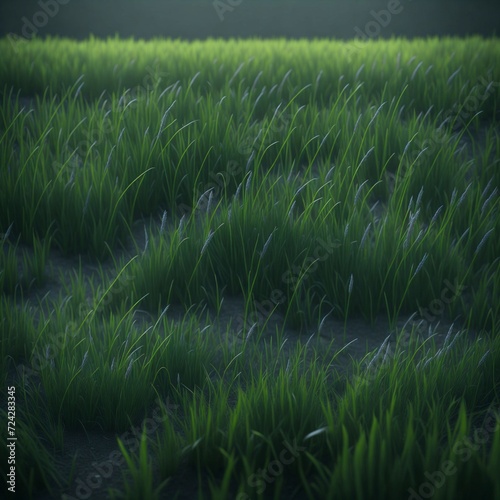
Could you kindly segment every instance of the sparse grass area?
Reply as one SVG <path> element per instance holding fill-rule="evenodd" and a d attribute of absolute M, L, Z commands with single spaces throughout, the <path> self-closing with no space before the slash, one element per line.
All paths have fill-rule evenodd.
<path fill-rule="evenodd" d="M 223 42 L 33 40 L 14 53 L 6 40 L 0 41 L 0 165 L 2 181 L 0 188 L 0 288 L 2 396 L 8 386 L 16 386 L 17 422 L 17 487 L 26 498 L 91 495 L 95 498 L 406 498 L 440 473 L 445 479 L 442 487 L 434 487 L 433 498 L 500 498 L 500 397 L 500 316 L 499 161 L 500 45 L 498 40 L 473 38 L 360 43 L 267 41 Z M 83 450 L 95 434 L 110 442 L 89 458 Z M 360 317 L 367 324 L 361 336 L 352 329 Z M 368 336 L 377 330 L 383 342 Z"/>

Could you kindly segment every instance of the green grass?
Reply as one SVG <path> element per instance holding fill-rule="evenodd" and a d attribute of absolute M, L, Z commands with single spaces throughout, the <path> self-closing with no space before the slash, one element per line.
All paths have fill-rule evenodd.
<path fill-rule="evenodd" d="M 0 225 L 2 232 L 0 262 L 2 387 L 16 385 L 19 426 L 18 481 L 28 499 L 47 491 L 73 495 L 85 463 L 64 446 L 68 435 L 111 432 L 123 464 L 98 490 L 117 498 L 175 498 L 179 476 L 187 479 L 198 498 L 403 498 L 448 466 L 444 484 L 432 498 L 469 498 L 479 491 L 489 498 L 499 498 L 500 439 L 491 422 L 499 417 L 500 239 L 499 157 L 500 47 L 497 39 L 469 38 L 344 43 L 331 41 L 211 41 L 33 40 L 15 53 L 7 40 L 1 40 L 0 87 Z M 374 327 L 387 319 L 389 336 L 379 349 L 346 364 L 343 346 L 353 340 L 352 321 L 360 318 Z M 334 320 L 342 325 L 326 345 L 321 336 Z M 444 342 L 438 342 L 439 322 L 454 321 Z M 237 299 L 241 309 L 225 319 L 225 303 Z M 63 456 L 73 464 L 69 477 L 59 465 Z M 135 428 L 132 442 L 123 435 Z M 24 455 L 40 458 L 34 466 Z"/>

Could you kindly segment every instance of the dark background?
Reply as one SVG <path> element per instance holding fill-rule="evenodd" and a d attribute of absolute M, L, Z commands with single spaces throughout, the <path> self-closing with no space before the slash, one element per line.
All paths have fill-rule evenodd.
<path fill-rule="evenodd" d="M 372 11 L 386 10 L 391 0 L 219 0 L 219 6 L 227 5 L 229 9 L 222 13 L 222 21 L 214 6 L 214 0 L 8 0 L 0 0 L 0 36 L 15 35 L 30 39 L 36 36 L 56 35 L 81 39 L 93 34 L 98 37 L 107 37 L 117 34 L 122 37 L 149 38 L 158 36 L 189 39 L 205 39 L 209 37 L 278 37 L 301 38 L 327 37 L 350 39 L 356 37 L 356 28 L 365 33 L 371 33 L 370 38 L 398 36 L 415 37 L 442 35 L 464 36 L 476 34 L 485 36 L 500 35 L 500 0 L 400 0 L 401 12 L 392 16 L 388 25 L 376 28 Z M 58 13 L 51 15 L 45 14 L 40 3 L 44 3 L 49 11 Z M 370 21 L 373 32 L 365 27 Z"/>

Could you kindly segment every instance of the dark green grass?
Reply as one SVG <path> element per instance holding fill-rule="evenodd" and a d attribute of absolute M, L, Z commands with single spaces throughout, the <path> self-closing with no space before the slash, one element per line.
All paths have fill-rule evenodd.
<path fill-rule="evenodd" d="M 154 432 L 145 430 L 132 448 L 121 436 L 115 445 L 129 473 L 122 489 L 126 498 L 175 496 L 177 476 L 187 475 L 201 498 L 279 498 L 285 495 L 312 498 L 402 498 L 450 459 L 456 467 L 434 498 L 467 497 L 479 490 L 491 498 L 500 495 L 498 476 L 500 441 L 496 430 L 464 461 L 463 441 L 499 413 L 499 243 L 498 110 L 500 81 L 498 41 L 474 38 L 366 43 L 361 49 L 337 42 L 219 42 L 39 41 L 22 46 L 22 59 L 2 40 L 0 140 L 0 225 L 3 231 L 0 278 L 2 381 L 19 387 L 20 435 L 40 461 L 33 465 L 20 456 L 19 474 L 32 498 L 47 488 L 74 494 L 76 477 L 63 477 L 49 456 L 61 457 L 65 433 L 84 430 L 121 433 L 146 422 L 156 400 L 173 402 L 176 412 L 162 403 Z M 337 335 L 327 346 L 319 336 L 327 317 L 342 320 L 345 340 L 351 320 L 360 316 L 373 325 L 384 316 L 390 323 L 391 342 L 341 371 L 335 363 L 343 346 Z M 81 267 L 55 277 L 49 264 L 56 254 L 68 264 L 77 256 L 90 260 L 98 271 L 91 275 Z M 224 299 L 240 297 L 242 308 L 225 327 L 219 327 Z M 273 481 L 263 479 L 260 472 L 283 462 L 282 451 L 295 446 L 298 451 Z M 437 318 L 456 321 L 443 344 L 434 343 Z M 290 327 L 304 334 L 288 349 Z M 59 280 L 63 284 L 57 293 L 41 293 Z M 421 314 L 401 330 L 398 320 Z M 282 320 L 269 333 L 273 312 Z"/>

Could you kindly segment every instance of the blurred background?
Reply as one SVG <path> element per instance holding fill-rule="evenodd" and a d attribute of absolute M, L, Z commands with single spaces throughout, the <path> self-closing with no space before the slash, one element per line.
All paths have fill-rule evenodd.
<path fill-rule="evenodd" d="M 0 0 L 0 36 L 28 39 L 38 36 L 55 35 L 79 39 L 86 38 L 91 34 L 100 37 L 114 36 L 142 38 L 163 37 L 194 39 L 243 37 L 279 37 L 300 38 L 330 37 L 342 39 L 363 38 L 389 38 L 393 36 L 417 37 L 443 35 L 457 36 L 476 35 L 490 36 L 500 34 L 500 0 L 494 0 L 229 0 Z"/>

